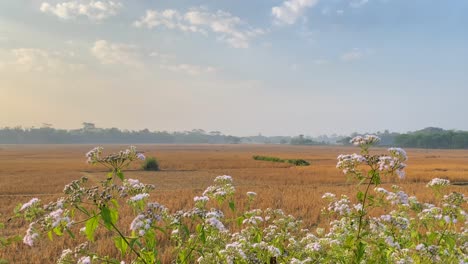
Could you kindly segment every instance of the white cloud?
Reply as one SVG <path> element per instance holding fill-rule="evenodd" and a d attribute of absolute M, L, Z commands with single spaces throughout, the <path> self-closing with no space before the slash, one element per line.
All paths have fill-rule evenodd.
<path fill-rule="evenodd" d="M 299 18 L 303 16 L 306 9 L 313 7 L 318 3 L 318 0 L 288 0 L 283 2 L 281 6 L 276 6 L 272 8 L 272 14 L 275 18 L 277 24 L 294 24 Z"/>
<path fill-rule="evenodd" d="M 91 53 L 99 60 L 101 64 L 118 64 L 130 66 L 140 67 L 144 64 L 140 61 L 137 46 L 118 43 L 112 43 L 105 40 L 97 40 L 91 49 Z"/>
<path fill-rule="evenodd" d="M 140 68 L 143 67 L 150 69 L 155 66 L 159 68 L 173 72 L 187 74 L 193 76 L 215 72 L 217 69 L 210 66 L 204 66 L 192 64 L 176 62 L 174 60 L 175 56 L 158 52 L 153 50 L 149 51 L 142 50 L 135 45 L 131 45 L 119 43 L 114 43 L 104 40 L 97 40 L 91 49 L 91 53 L 99 60 L 101 64 L 108 65 L 123 65 Z M 145 63 L 143 57 L 151 59 Z"/>
<path fill-rule="evenodd" d="M 228 43 L 231 47 L 238 48 L 248 48 L 250 40 L 255 37 L 265 33 L 260 29 L 251 27 L 244 21 L 240 18 L 233 15 L 227 12 L 219 10 L 213 13 L 207 11 L 203 9 L 191 9 L 184 13 L 171 9 L 161 11 L 153 10 L 147 10 L 145 15 L 138 20 L 134 22 L 134 26 L 150 28 L 161 26 L 171 29 L 175 29 L 186 32 L 194 32 L 203 34 L 214 33 L 218 36 L 218 40 Z"/>
<path fill-rule="evenodd" d="M 45 72 L 62 73 L 66 71 L 74 71 L 81 70 L 85 67 L 82 64 L 68 63 L 69 56 L 64 53 L 60 52 L 52 52 L 40 49 L 28 48 L 19 48 L 11 50 L 12 60 L 5 64 L 4 67 L 5 69 L 8 64 L 13 69 L 20 71 L 35 72 Z"/>
<path fill-rule="evenodd" d="M 354 0 L 350 2 L 350 6 L 354 8 L 358 8 L 365 5 L 370 1 L 368 0 Z"/>
<path fill-rule="evenodd" d="M 208 73 L 212 73 L 217 71 L 217 69 L 213 67 L 207 67 L 198 65 L 186 64 L 181 64 L 171 65 L 163 64 L 159 66 L 161 67 L 160 68 L 174 72 L 178 72 L 190 75 L 195 76 Z"/>
<path fill-rule="evenodd" d="M 117 2 L 105 0 L 98 1 L 90 0 L 73 0 L 75 1 L 62 2 L 54 5 L 47 2 L 43 2 L 40 8 L 41 12 L 46 13 L 50 13 L 62 19 L 68 20 L 69 19 L 74 19 L 80 16 L 84 16 L 92 20 L 101 20 L 117 15 L 122 6 L 121 2 Z"/>
<path fill-rule="evenodd" d="M 363 52 L 358 49 L 354 49 L 352 50 L 347 52 L 341 55 L 341 60 L 346 61 L 352 61 L 361 59 L 363 56 L 364 55 Z"/>

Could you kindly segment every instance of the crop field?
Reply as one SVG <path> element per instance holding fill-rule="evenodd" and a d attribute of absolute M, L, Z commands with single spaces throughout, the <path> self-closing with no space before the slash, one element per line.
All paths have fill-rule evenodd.
<path fill-rule="evenodd" d="M 283 145 L 137 145 L 137 149 L 148 157 L 155 156 L 158 160 L 162 171 L 152 172 L 141 171 L 139 161 L 133 163 L 125 173 L 126 178 L 134 178 L 146 183 L 155 185 L 156 189 L 151 193 L 150 200 L 159 202 L 172 210 L 193 207 L 193 196 L 200 195 L 217 175 L 232 175 L 237 191 L 235 196 L 242 197 L 248 190 L 259 194 L 253 205 L 258 208 L 280 208 L 300 219 L 309 227 L 313 227 L 320 223 L 321 209 L 326 204 L 320 197 L 326 192 L 341 194 L 355 193 L 356 189 L 354 182 L 348 182 L 345 176 L 336 168 L 336 158 L 339 154 L 357 152 L 357 148 L 349 147 L 289 146 Z M 105 178 L 107 172 L 103 167 L 90 165 L 85 162 L 84 153 L 95 146 L 87 145 L 1 145 L 0 150 L 0 221 L 5 223 L 6 228 L 0 231 L 0 235 L 24 234 L 27 227 L 15 221 L 7 222 L 17 204 L 26 202 L 33 197 L 37 197 L 46 202 L 60 197 L 64 186 L 73 180 L 85 176 L 97 183 Z M 468 182 L 468 150 L 433 150 L 407 149 L 409 158 L 405 179 L 391 178 L 383 178 L 383 188 L 395 184 L 400 185 L 409 195 L 417 195 L 420 200 L 434 203 L 431 190 L 425 187 L 426 183 L 436 177 L 448 179 L 452 182 Z M 77 244 L 66 236 L 51 246 L 46 242 L 41 242 L 36 248 L 30 248 L 19 242 L 10 247 L 0 250 L 0 258 L 8 259 L 13 263 L 52 263 L 60 256 L 61 250 L 70 244 Z M 295 166 L 291 164 L 256 160 L 251 157 L 255 155 L 281 157 L 285 159 L 303 159 L 310 162 L 310 166 Z M 112 246 L 102 242 L 97 250 L 109 255 L 118 254 Z M 104 152 L 108 153 L 120 150 L 127 146 L 105 145 Z M 450 186 L 449 190 L 468 194 L 468 186 Z M 130 214 L 121 218 L 121 225 L 128 225 L 134 217 Z M 386 150 L 377 148 L 372 153 Z M 161 252 L 169 256 L 170 252 Z"/>

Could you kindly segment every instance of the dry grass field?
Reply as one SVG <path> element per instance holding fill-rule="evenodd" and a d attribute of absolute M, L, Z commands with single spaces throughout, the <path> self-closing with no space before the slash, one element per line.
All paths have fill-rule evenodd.
<path fill-rule="evenodd" d="M 136 178 L 145 183 L 155 184 L 156 189 L 151 195 L 151 199 L 175 210 L 193 206 L 193 196 L 200 195 L 216 176 L 225 174 L 233 176 L 239 198 L 248 191 L 253 191 L 259 193 L 254 205 L 260 208 L 280 208 L 304 221 L 306 225 L 312 227 L 320 221 L 320 210 L 325 204 L 320 198 L 324 192 L 332 192 L 340 194 L 350 194 L 355 192 L 355 185 L 347 180 L 335 167 L 337 154 L 355 152 L 359 149 L 352 147 L 336 147 L 265 145 L 137 145 L 137 150 L 145 152 L 145 156 L 155 156 L 159 160 L 162 171 L 156 172 L 146 172 L 139 170 L 139 164 L 135 164 L 126 173 L 126 178 Z M 85 175 L 95 182 L 105 178 L 106 171 L 101 167 L 86 164 L 84 154 L 94 146 L 88 145 L 30 145 L 26 146 L 0 145 L 0 222 L 6 222 L 16 205 L 33 197 L 38 197 L 45 201 L 59 197 L 64 185 Z M 409 194 L 417 194 L 419 199 L 431 202 L 433 198 L 432 193 L 425 185 L 430 179 L 437 177 L 447 178 L 454 182 L 468 182 L 468 150 L 430 150 L 408 149 L 409 158 L 406 179 L 383 179 L 385 187 L 397 183 Z M 37 248 L 30 248 L 18 243 L 6 249 L 0 249 L 0 258 L 7 258 L 13 263 L 53 263 L 66 245 L 77 244 L 67 237 L 52 247 L 49 243 L 40 243 Z M 275 156 L 290 159 L 305 159 L 312 164 L 307 167 L 295 167 L 289 164 L 252 160 L 253 155 Z M 26 227 L 17 222 L 6 223 L 6 230 L 0 230 L 0 235 L 23 234 Z M 110 254 L 116 254 L 110 245 L 101 243 L 96 250 Z M 104 145 L 104 153 L 116 151 L 128 146 Z M 451 186 L 451 190 L 468 194 L 468 186 Z M 122 225 L 127 225 L 133 218 L 129 214 L 121 219 Z M 377 153 L 386 149 L 375 149 Z"/>

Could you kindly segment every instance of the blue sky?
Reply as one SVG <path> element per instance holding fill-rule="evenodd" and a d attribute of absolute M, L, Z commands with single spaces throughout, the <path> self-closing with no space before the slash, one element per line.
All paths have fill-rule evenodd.
<path fill-rule="evenodd" d="M 466 120 L 468 91 L 468 2 L 463 0 L 444 1 L 428 0 L 286 0 L 227 1 L 77 0 L 6 0 L 0 3 L 0 126 L 39 126 L 45 122 L 63 128 L 76 128 L 84 121 L 95 122 L 98 126 L 172 131 L 199 128 L 239 135 L 265 134 L 270 135 L 324 134 L 390 130 L 402 132 L 435 125 L 449 129 L 468 129 Z"/>

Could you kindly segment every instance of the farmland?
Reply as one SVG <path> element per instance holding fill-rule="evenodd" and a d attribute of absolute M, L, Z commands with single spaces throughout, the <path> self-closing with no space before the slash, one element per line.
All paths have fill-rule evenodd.
<path fill-rule="evenodd" d="M 340 171 L 335 168 L 337 156 L 342 153 L 352 153 L 358 150 L 352 147 L 291 146 L 277 145 L 137 145 L 137 149 L 144 152 L 147 157 L 155 156 L 160 163 L 161 171 L 155 172 L 147 172 L 139 169 L 139 163 L 135 162 L 126 172 L 126 178 L 135 178 L 145 183 L 153 184 L 157 187 L 151 194 L 151 199 L 175 210 L 193 206 L 193 197 L 201 194 L 206 187 L 211 184 L 216 175 L 232 175 L 239 198 L 249 190 L 259 194 L 253 205 L 259 208 L 280 208 L 302 220 L 309 227 L 315 226 L 320 220 L 320 209 L 326 205 L 321 196 L 326 192 L 350 195 L 356 191 L 355 185 L 347 180 Z M 105 178 L 106 171 L 102 167 L 85 164 L 84 153 L 94 146 L 88 145 L 1 145 L 0 150 L 0 222 L 5 222 L 17 204 L 25 202 L 34 196 L 46 201 L 60 197 L 64 185 L 83 176 L 96 183 Z M 384 188 L 397 183 L 410 195 L 417 195 L 420 200 L 434 203 L 432 192 L 425 186 L 427 182 L 436 177 L 448 179 L 453 182 L 468 182 L 468 150 L 432 150 L 408 149 L 409 158 L 406 179 L 390 178 L 382 179 Z M 57 258 L 64 247 L 54 243 L 54 248 L 45 243 L 40 243 L 37 248 L 30 249 L 26 246 L 19 243 L 0 251 L 0 258 L 10 259 L 14 263 L 48 263 Z M 304 159 L 312 164 L 309 166 L 294 166 L 290 164 L 253 160 L 252 155 L 278 156 L 287 159 Z M 25 227 L 17 223 L 7 224 L 7 229 L 0 231 L 5 234 L 24 233 Z M 126 146 L 108 145 L 103 147 L 105 153 L 117 151 Z M 97 250 L 109 254 L 116 254 L 106 244 L 101 244 Z M 467 194 L 467 186 L 451 186 L 450 190 Z M 129 223 L 133 217 L 122 218 L 122 223 Z M 375 153 L 386 150 L 376 148 Z M 62 241 L 66 244 L 72 243 L 68 240 Z"/>

